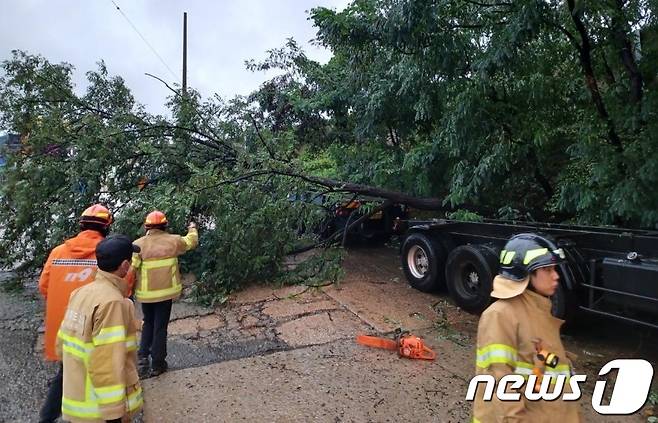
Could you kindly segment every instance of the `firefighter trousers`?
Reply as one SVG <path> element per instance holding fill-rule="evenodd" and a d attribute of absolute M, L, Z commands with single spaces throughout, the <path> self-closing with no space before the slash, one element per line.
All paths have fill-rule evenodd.
<path fill-rule="evenodd" d="M 166 366 L 165 359 L 167 355 L 167 331 L 172 305 L 172 299 L 154 303 L 142 303 L 142 309 L 144 322 L 142 330 L 142 334 L 140 342 L 139 357 L 144 358 L 151 357 L 152 365 L 153 368 L 162 368 Z"/>
<path fill-rule="evenodd" d="M 48 423 L 55 422 L 61 414 L 63 387 L 63 367 L 61 361 L 58 364 L 58 369 L 56 375 L 51 379 L 46 398 L 40 410 L 40 423 Z"/>

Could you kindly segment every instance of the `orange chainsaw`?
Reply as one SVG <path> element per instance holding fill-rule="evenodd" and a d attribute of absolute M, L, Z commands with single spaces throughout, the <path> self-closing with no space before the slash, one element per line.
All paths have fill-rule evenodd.
<path fill-rule="evenodd" d="M 396 339 L 384 338 L 365 335 L 358 335 L 356 339 L 357 343 L 367 346 L 384 349 L 398 351 L 399 356 L 412 359 L 434 360 L 436 356 L 435 352 L 425 345 L 422 339 L 407 332 L 396 330 Z"/>

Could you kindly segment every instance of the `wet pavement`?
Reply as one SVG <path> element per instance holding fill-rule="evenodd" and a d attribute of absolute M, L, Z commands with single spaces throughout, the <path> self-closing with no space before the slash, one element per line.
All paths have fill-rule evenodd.
<path fill-rule="evenodd" d="M 467 422 L 473 405 L 464 401 L 467 385 L 474 372 L 474 341 L 478 319 L 452 305 L 443 294 L 427 294 L 411 289 L 404 280 L 395 250 L 390 248 L 348 250 L 344 265 L 347 275 L 338 285 L 318 289 L 299 286 L 251 286 L 232 296 L 227 304 L 217 308 L 204 308 L 184 300 L 174 303 L 169 331 L 168 352 L 169 372 L 144 381 L 146 422 L 215 421 L 245 420 L 271 422 L 375 422 L 398 421 Z M 35 421 L 39 404 L 45 395 L 46 378 L 55 371 L 41 360 L 39 332 L 42 304 L 37 293 L 31 287 L 20 295 L 0 293 L 0 377 L 5 381 L 0 388 L 0 421 Z M 591 381 L 604 363 L 615 358 L 647 357 L 655 367 L 658 362 L 655 333 L 607 321 L 585 318 L 581 328 L 565 336 L 567 348 L 579 354 L 578 369 L 587 372 Z M 354 343 L 355 336 L 360 333 L 387 335 L 397 328 L 404 328 L 420 336 L 439 354 L 436 361 L 399 359 L 395 352 L 364 347 Z M 585 399 L 581 405 L 585 422 L 647 422 L 646 416 L 600 418 Z"/>
<path fill-rule="evenodd" d="M 0 382 L 0 421 L 36 421 L 41 400 L 45 395 L 47 384 L 51 377 L 55 375 L 57 367 L 43 361 L 41 354 L 40 329 L 42 322 L 42 303 L 37 293 L 32 289 L 22 293 L 7 293 L 0 290 Z"/>
<path fill-rule="evenodd" d="M 474 370 L 474 345 L 478 318 L 455 307 L 440 294 L 430 295 L 410 289 L 402 277 L 394 249 L 350 250 L 345 261 L 346 277 L 336 286 L 310 290 L 300 287 L 249 287 L 233 296 L 228 306 L 215 311 L 224 317 L 217 332 L 226 334 L 235 326 L 235 342 L 241 345 L 248 337 L 271 340 L 281 348 L 197 368 L 172 372 L 145 382 L 146 421 L 179 421 L 186 416 L 194 416 L 195 421 L 230 421 L 239 420 L 297 422 L 317 421 L 324 422 L 415 421 L 468 422 L 472 405 L 463 399 Z M 581 356 L 579 364 L 591 380 L 605 362 L 618 357 L 645 357 L 656 363 L 656 352 L 646 342 L 651 334 L 636 329 L 631 333 L 613 322 L 589 321 L 585 318 L 585 327 L 566 336 L 567 347 Z M 393 352 L 373 349 L 357 345 L 353 340 L 358 333 L 387 335 L 399 326 L 423 337 L 438 354 L 437 361 L 427 362 L 401 359 Z M 584 422 L 644 422 L 647 416 L 601 417 L 594 412 L 587 397 L 581 402 Z M 584 388 L 586 397 L 591 394 L 593 383 Z"/>
<path fill-rule="evenodd" d="M 188 369 L 163 375 L 156 381 L 146 381 L 147 400 L 151 399 L 145 415 L 146 421 L 183 422 L 188 415 L 198 422 L 234 421 L 283 422 L 303 422 L 430 421 L 463 422 L 468 421 L 469 411 L 462 398 L 466 382 L 456 377 L 450 369 L 442 367 L 439 362 L 424 362 L 398 359 L 393 352 L 363 348 L 347 340 L 216 364 L 199 369 Z M 171 398 L 174 391 L 178 401 L 175 407 L 160 398 Z M 459 383 L 447 385 L 442 382 L 455 379 Z"/>

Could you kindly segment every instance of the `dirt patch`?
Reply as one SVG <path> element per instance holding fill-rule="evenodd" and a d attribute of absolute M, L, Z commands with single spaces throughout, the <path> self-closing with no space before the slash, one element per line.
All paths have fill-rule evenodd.
<path fill-rule="evenodd" d="M 378 331 L 384 333 L 392 331 L 397 328 L 412 330 L 431 327 L 438 316 L 431 306 L 433 298 L 410 288 L 402 283 L 389 281 L 384 283 L 373 284 L 369 283 L 350 283 L 354 281 L 345 281 L 338 287 L 332 287 L 325 290 L 328 295 L 362 319 Z"/>
<path fill-rule="evenodd" d="M 366 332 L 371 329 L 351 313 L 344 311 L 334 311 L 299 318 L 278 326 L 277 331 L 280 338 L 292 347 L 296 347 L 321 344 L 341 339 L 349 339 L 352 343 L 357 334 Z"/>
<path fill-rule="evenodd" d="M 226 323 L 221 317 L 215 314 L 210 314 L 205 316 L 195 317 L 190 317 L 173 321 L 168 325 L 168 333 L 173 336 L 180 335 L 199 336 L 200 332 L 217 330 L 224 327 Z"/>
<path fill-rule="evenodd" d="M 305 303 L 301 303 L 289 300 L 274 302 L 263 308 L 263 313 L 275 319 L 279 319 L 314 313 L 321 311 L 326 311 L 335 310 L 338 306 L 335 301 L 328 300 L 324 300 L 316 302 Z"/>
<path fill-rule="evenodd" d="M 412 289 L 401 277 L 401 270 L 397 259 L 390 248 L 362 249 L 349 250 L 345 257 L 344 266 L 346 276 L 340 284 L 324 288 L 324 292 L 334 300 L 352 312 L 380 333 L 388 333 L 397 328 L 403 328 L 409 330 L 431 327 L 438 316 L 431 306 L 435 300 L 433 296 Z"/>
<path fill-rule="evenodd" d="M 253 285 L 233 294 L 229 300 L 230 304 L 239 304 L 239 305 L 256 303 L 280 299 L 300 294 L 307 289 L 303 286 L 293 286 L 277 287 L 265 285 Z"/>

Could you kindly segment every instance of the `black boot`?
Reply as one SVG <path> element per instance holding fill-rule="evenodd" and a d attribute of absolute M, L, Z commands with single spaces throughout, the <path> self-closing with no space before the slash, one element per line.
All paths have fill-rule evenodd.
<path fill-rule="evenodd" d="M 152 368 L 151 371 L 150 376 L 153 377 L 158 376 L 168 370 L 168 364 L 165 360 L 161 363 L 154 363 Z"/>
<path fill-rule="evenodd" d="M 144 378 L 148 376 L 149 375 L 150 367 L 150 362 L 149 357 L 139 357 L 137 362 L 138 366 L 138 373 L 140 378 Z"/>

